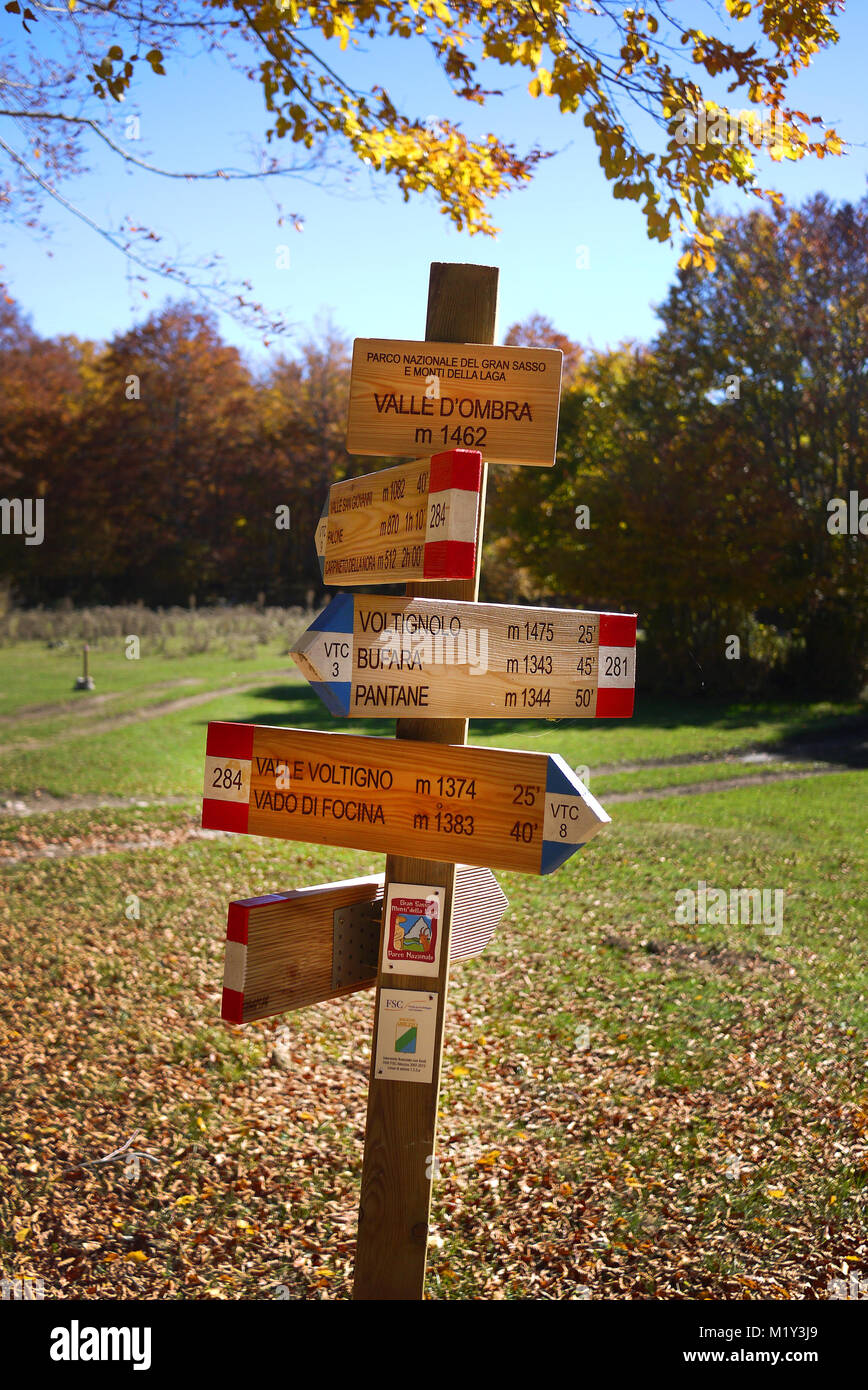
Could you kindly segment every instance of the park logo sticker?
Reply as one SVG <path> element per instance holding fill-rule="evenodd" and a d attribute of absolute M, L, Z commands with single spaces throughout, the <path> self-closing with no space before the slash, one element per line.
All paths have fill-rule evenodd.
<path fill-rule="evenodd" d="M 409 975 L 437 977 L 439 969 L 441 926 L 444 891 L 443 887 L 398 883 L 389 884 L 385 918 L 386 928 L 383 935 L 383 969 Z"/>
<path fill-rule="evenodd" d="M 375 1060 L 375 1075 L 376 1079 L 429 1083 L 433 1081 L 433 1070 L 438 997 L 435 993 L 380 989 L 379 1014 Z"/>

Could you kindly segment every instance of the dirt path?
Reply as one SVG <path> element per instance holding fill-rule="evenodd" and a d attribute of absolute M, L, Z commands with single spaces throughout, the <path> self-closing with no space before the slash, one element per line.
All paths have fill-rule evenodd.
<path fill-rule="evenodd" d="M 222 696 L 234 696 L 257 688 L 264 682 L 287 677 L 288 667 L 257 673 L 256 677 L 239 684 L 215 687 L 203 692 L 173 700 L 160 702 L 154 705 L 105 719 L 101 723 L 99 733 L 107 732 L 143 721 L 158 718 L 186 709 L 206 704 Z M 4 755 L 39 751 L 76 738 L 92 736 L 93 730 L 91 725 L 65 730 L 52 739 L 38 740 L 29 740 L 16 744 L 6 744 L 3 750 Z M 54 706 L 54 712 L 58 711 L 59 706 Z"/>
<path fill-rule="evenodd" d="M 57 812 L 104 809 L 125 809 L 197 804 L 198 798 L 195 794 L 174 796 L 152 799 L 113 797 L 102 794 L 87 794 L 79 796 L 55 797 L 50 794 L 42 792 L 37 795 L 9 799 L 0 804 L 0 817 L 23 817 Z"/>
<path fill-rule="evenodd" d="M 683 753 L 664 758 L 649 759 L 626 763 L 601 764 L 592 769 L 596 776 L 638 772 L 643 770 L 726 762 L 754 763 L 761 765 L 784 761 L 816 761 L 850 767 L 868 768 L 868 725 L 861 719 L 851 726 L 818 733 L 811 739 L 790 742 L 783 740 L 772 749 L 755 742 L 698 756 L 694 753 Z"/>
<path fill-rule="evenodd" d="M 601 794 L 606 805 L 644 800 L 662 799 L 682 795 L 689 796 L 731 790 L 768 783 L 800 780 L 842 772 L 842 767 L 825 765 L 804 770 L 772 771 L 752 775 L 684 784 L 675 784 L 667 787 L 642 789 L 628 792 L 612 792 Z"/>
<path fill-rule="evenodd" d="M 68 713 L 79 713 L 86 717 L 99 713 L 106 703 L 120 699 L 123 695 L 136 693 L 141 697 L 146 697 L 158 691 L 192 685 L 201 683 L 199 679 L 190 677 L 156 683 L 143 688 L 137 692 L 127 691 L 117 691 L 92 695 L 84 695 L 64 701 L 26 706 L 21 707 L 14 712 L 0 715 L 0 728 L 22 722 L 39 721 L 61 716 Z"/>

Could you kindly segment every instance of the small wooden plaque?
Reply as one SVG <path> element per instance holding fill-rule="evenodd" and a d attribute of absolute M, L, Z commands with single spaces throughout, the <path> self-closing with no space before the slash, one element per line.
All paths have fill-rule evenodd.
<path fill-rule="evenodd" d="M 350 453 L 400 455 L 433 454 L 450 447 L 479 449 L 486 461 L 550 467 L 555 462 L 563 357 L 561 350 L 470 344 L 358 339 L 354 342 L 346 448 Z"/>

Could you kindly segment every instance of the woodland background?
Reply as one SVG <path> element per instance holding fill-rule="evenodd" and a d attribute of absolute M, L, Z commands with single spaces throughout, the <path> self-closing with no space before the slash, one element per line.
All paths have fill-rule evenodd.
<path fill-rule="evenodd" d="M 803 206 L 715 219 L 720 232 L 715 269 L 684 265 L 659 309 L 660 329 L 653 342 L 595 351 L 538 315 L 508 329 L 506 343 L 562 347 L 566 359 L 556 468 L 493 467 L 490 474 L 482 596 L 490 600 L 638 610 L 643 633 L 642 684 L 647 693 L 727 693 L 857 696 L 868 677 L 868 542 L 864 535 L 830 533 L 829 500 L 868 493 L 868 201 L 835 206 L 820 194 Z M 37 336 L 18 304 L 0 302 L 0 496 L 45 498 L 45 543 L 35 547 L 9 537 L 0 550 L 0 582 L 14 606 L 142 603 L 155 606 L 248 602 L 280 606 L 325 601 L 312 540 L 329 483 L 377 468 L 379 460 L 349 456 L 343 448 L 351 345 L 331 322 L 320 323 L 294 353 L 257 365 L 221 340 L 214 316 L 187 300 L 166 305 L 143 324 L 104 343 Z M 290 506 L 290 529 L 277 529 L 276 508 Z M 730 635 L 740 637 L 740 661 L 726 656 Z M 577 506 L 589 508 L 588 529 L 577 528 Z M 140 399 L 128 399 L 129 377 L 139 377 Z"/>

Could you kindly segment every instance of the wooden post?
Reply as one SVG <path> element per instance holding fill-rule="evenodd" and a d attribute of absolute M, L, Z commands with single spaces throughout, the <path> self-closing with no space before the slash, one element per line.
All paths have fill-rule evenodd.
<path fill-rule="evenodd" d="M 76 678 L 74 689 L 79 690 L 91 690 L 95 688 L 95 684 L 93 678 L 89 675 L 88 662 L 89 644 L 85 642 L 83 648 L 83 664 L 82 675 Z"/>
<path fill-rule="evenodd" d="M 423 1298 L 432 1181 L 436 1173 L 435 1142 L 450 952 L 450 941 L 455 865 L 400 856 L 386 857 L 386 890 L 391 882 L 441 886 L 445 889 L 438 977 L 397 976 L 382 969 L 383 943 L 381 935 L 353 1298 L 360 1300 L 414 1300 Z M 495 336 L 498 268 L 463 264 L 431 264 L 425 340 L 436 342 L 492 344 Z M 413 1082 L 376 1076 L 377 1046 L 382 988 L 426 992 L 437 998 L 432 1082 Z M 478 596 L 487 471 L 483 463 L 477 546 L 477 569 L 475 579 L 406 585 L 406 595 L 474 601 Z M 397 721 L 397 738 L 454 744 L 467 743 L 467 719 L 405 719 Z M 383 913 L 383 934 L 388 928 L 387 914 Z"/>

